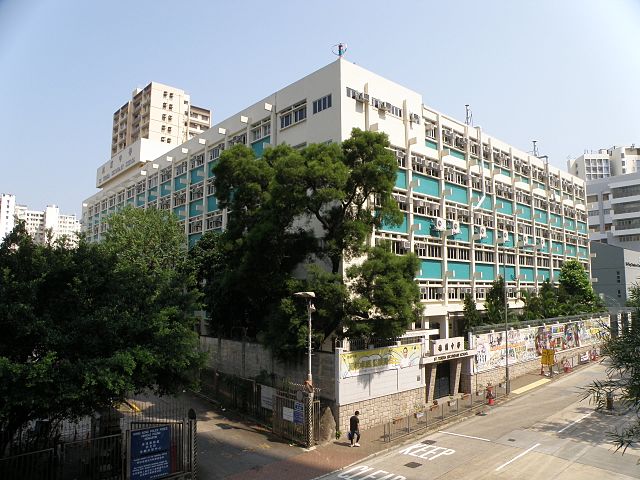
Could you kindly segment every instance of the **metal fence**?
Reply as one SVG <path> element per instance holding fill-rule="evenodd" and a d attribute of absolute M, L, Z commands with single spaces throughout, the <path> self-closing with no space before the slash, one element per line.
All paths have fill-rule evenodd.
<path fill-rule="evenodd" d="M 273 410 L 273 432 L 277 435 L 308 447 L 319 442 L 320 418 L 320 401 L 309 395 L 308 392 L 302 393 L 302 390 L 294 391 L 280 390 L 274 395 Z M 288 418 L 287 411 L 291 415 Z"/>
<path fill-rule="evenodd" d="M 129 433 L 133 430 L 161 425 L 170 425 L 170 474 L 183 478 L 196 478 L 196 425 L 195 414 L 192 410 L 187 413 L 183 406 L 164 402 L 160 405 L 147 403 L 127 414 L 111 409 L 77 421 L 55 422 L 53 429 L 49 423 L 47 435 L 40 431 L 37 442 L 27 441 L 36 435 L 27 428 L 13 439 L 13 448 L 7 447 L 5 454 L 0 460 L 0 480 L 96 480 L 123 480 L 128 478 Z M 47 448 L 35 448 L 44 444 Z M 17 449 L 24 450 L 15 455 Z"/>
<path fill-rule="evenodd" d="M 485 386 L 481 390 L 453 397 L 449 400 L 442 400 L 435 404 L 417 410 L 410 414 L 396 417 L 388 421 L 384 426 L 384 442 L 390 442 L 400 437 L 436 426 L 454 417 L 476 411 L 481 412 L 490 400 Z M 491 403 L 495 402 L 506 396 L 506 390 L 503 385 L 491 386 Z"/>

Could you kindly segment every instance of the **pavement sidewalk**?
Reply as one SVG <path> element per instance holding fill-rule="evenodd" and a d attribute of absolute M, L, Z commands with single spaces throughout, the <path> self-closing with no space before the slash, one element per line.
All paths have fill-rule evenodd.
<path fill-rule="evenodd" d="M 391 442 L 384 442 L 384 424 L 361 432 L 360 447 L 351 448 L 345 434 L 342 438 L 308 449 L 301 448 L 273 438 L 267 430 L 263 430 L 252 424 L 251 431 L 252 437 L 247 437 L 247 441 L 260 445 L 265 442 L 280 443 L 282 447 L 289 448 L 287 453 L 264 459 L 253 465 L 246 464 L 243 469 L 238 463 L 244 461 L 239 457 L 210 459 L 217 464 L 219 473 L 227 472 L 231 475 L 218 474 L 214 477 L 235 480 L 271 480 L 269 479 L 310 480 L 330 474 L 371 457 L 383 453 L 400 445 L 409 442 L 431 430 L 440 428 L 445 424 L 458 422 L 475 414 L 478 410 L 450 418 L 450 421 L 399 438 Z M 541 379 L 555 381 L 571 373 L 558 372 L 552 379 L 535 372 L 531 372 L 511 380 L 511 396 L 507 399 L 500 399 L 496 406 L 550 383 Z M 493 406 L 478 407 L 484 413 L 489 413 Z M 234 464 L 228 466 L 218 463 L 227 461 Z M 236 422 L 240 425 L 243 421 L 237 418 Z M 201 478 L 214 478 L 207 476 L 201 476 Z M 264 452 L 268 456 L 269 452 Z"/>

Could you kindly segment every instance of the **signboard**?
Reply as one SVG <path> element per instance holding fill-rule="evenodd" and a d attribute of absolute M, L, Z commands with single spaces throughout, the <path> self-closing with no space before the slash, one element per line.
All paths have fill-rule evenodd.
<path fill-rule="evenodd" d="M 273 411 L 273 406 L 274 388 L 263 385 L 260 385 L 261 389 L 261 407 L 269 410 Z"/>
<path fill-rule="evenodd" d="M 294 410 L 290 408 L 282 406 L 282 419 L 291 422 L 295 421 L 294 420 Z"/>
<path fill-rule="evenodd" d="M 155 427 L 131 431 L 130 452 L 131 463 L 130 470 L 130 480 L 151 480 L 161 478 L 170 474 L 169 450 L 170 446 L 171 434 L 169 424 Z"/>
<path fill-rule="evenodd" d="M 298 402 L 296 401 L 294 405 L 293 418 L 293 423 L 297 424 L 301 424 L 300 425 L 304 423 L 304 405 L 302 402 Z"/>
<path fill-rule="evenodd" d="M 437 362 L 440 362 L 457 358 L 461 358 L 476 355 L 477 352 L 474 350 L 467 350 L 465 351 L 457 352 L 446 354 L 434 356 L 428 356 L 423 358 L 422 363 L 425 364 Z"/>
<path fill-rule="evenodd" d="M 542 350 L 541 363 L 543 365 L 552 365 L 556 362 L 554 362 L 554 358 L 555 350 L 551 349 L 544 349 Z"/>

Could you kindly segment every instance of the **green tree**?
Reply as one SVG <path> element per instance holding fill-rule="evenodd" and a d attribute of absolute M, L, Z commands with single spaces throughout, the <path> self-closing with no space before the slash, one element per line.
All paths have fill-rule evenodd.
<path fill-rule="evenodd" d="M 13 433 L 34 419 L 47 418 L 55 422 L 65 418 L 76 418 L 108 406 L 132 392 L 150 388 L 159 393 L 173 392 L 194 383 L 201 360 L 191 314 L 198 298 L 193 283 L 181 270 L 180 261 L 173 257 L 184 257 L 184 248 L 177 248 L 170 238 L 155 237 L 138 216 L 148 214 L 125 212 L 114 217 L 111 239 L 100 245 L 80 241 L 77 248 L 71 248 L 62 241 L 36 246 L 21 224 L 5 239 L 0 249 L 0 356 L 0 438 L 9 439 Z M 140 248 L 138 257 L 131 257 L 125 246 L 139 247 L 138 237 L 147 233 L 146 248 Z M 131 233 L 127 244 L 123 229 Z"/>
<path fill-rule="evenodd" d="M 640 329 L 632 328 L 629 332 L 617 337 L 607 337 L 602 346 L 602 351 L 608 359 L 607 377 L 603 380 L 595 380 L 590 386 L 585 389 L 585 398 L 591 397 L 598 410 L 606 409 L 608 396 L 612 395 L 619 400 L 623 408 L 627 407 L 636 413 L 640 408 L 640 364 L 638 360 L 638 353 L 640 349 Z M 618 450 L 626 451 L 627 448 L 637 446 L 640 442 L 640 420 L 636 414 L 633 419 L 617 427 L 615 431 L 607 432 Z"/>
<path fill-rule="evenodd" d="M 568 315 L 576 314 L 586 312 L 597 312 L 603 309 L 602 303 L 600 299 L 593 290 L 588 273 L 584 268 L 581 263 L 576 260 L 568 260 L 563 264 L 560 272 L 558 298 L 560 304 L 560 308 L 563 314 Z"/>
<path fill-rule="evenodd" d="M 383 244 L 370 250 L 366 259 L 362 264 L 352 266 L 348 271 L 348 283 L 355 296 L 348 302 L 346 324 L 350 332 L 385 338 L 395 337 L 404 333 L 411 323 L 419 320 L 422 312 L 419 289 L 414 279 L 419 267 L 419 258 L 412 253 L 399 256 L 390 251 L 389 245 Z"/>
<path fill-rule="evenodd" d="M 505 283 L 503 277 L 499 276 L 496 280 L 493 281 L 490 289 L 488 290 L 484 306 L 486 311 L 486 320 L 488 324 L 496 324 L 504 322 L 505 308 Z"/>
<path fill-rule="evenodd" d="M 483 319 L 480 313 L 477 309 L 475 300 L 472 294 L 465 294 L 464 298 L 463 309 L 464 318 L 465 324 L 465 332 L 469 331 L 474 327 L 481 325 L 483 323 Z"/>
<path fill-rule="evenodd" d="M 532 320 L 558 317 L 561 314 L 558 305 L 558 297 L 557 290 L 547 278 L 542 284 L 538 292 L 534 293 L 523 291 L 521 298 L 524 304 L 522 315 L 523 320 Z"/>
<path fill-rule="evenodd" d="M 203 237 L 201 247 L 195 247 L 192 257 L 198 277 L 205 285 L 206 302 L 212 319 L 213 328 L 229 336 L 232 329 L 242 326 L 243 334 L 262 339 L 285 355 L 303 345 L 303 310 L 289 297 L 297 290 L 328 290 L 330 302 L 323 307 L 327 315 L 314 314 L 314 330 L 328 335 L 339 326 L 347 323 L 343 273 L 341 269 L 343 260 L 366 254 L 367 241 L 374 226 L 382 223 L 399 224 L 403 219 L 392 194 L 397 168 L 396 158 L 388 149 L 387 135 L 354 129 L 350 139 L 340 144 L 310 145 L 300 151 L 284 145 L 268 149 L 258 159 L 246 146 L 236 146 L 222 154 L 220 161 L 214 167 L 216 194 L 221 206 L 231 209 L 227 230 L 214 240 Z M 314 263 L 325 265 L 332 275 L 308 274 L 304 281 L 297 280 L 304 271 L 303 265 Z M 369 319 L 363 323 L 383 334 L 386 327 Z M 217 259 L 216 267 L 196 265 L 205 258 Z M 392 307 L 382 304 L 381 312 Z M 376 299 L 383 301 L 386 297 L 379 295 Z M 379 284 L 385 280 L 381 274 Z"/>

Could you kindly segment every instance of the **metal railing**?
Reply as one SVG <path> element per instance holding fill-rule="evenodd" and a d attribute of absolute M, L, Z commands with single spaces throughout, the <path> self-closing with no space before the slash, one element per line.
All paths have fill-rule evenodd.
<path fill-rule="evenodd" d="M 479 386 L 481 390 L 466 394 L 460 394 L 449 399 L 442 399 L 437 403 L 417 410 L 411 414 L 398 416 L 389 420 L 384 426 L 384 442 L 391 442 L 401 437 L 440 425 L 453 418 L 476 411 L 480 412 L 488 406 L 487 390 L 486 386 Z M 490 387 L 493 402 L 503 399 L 507 394 L 503 384 Z"/>

